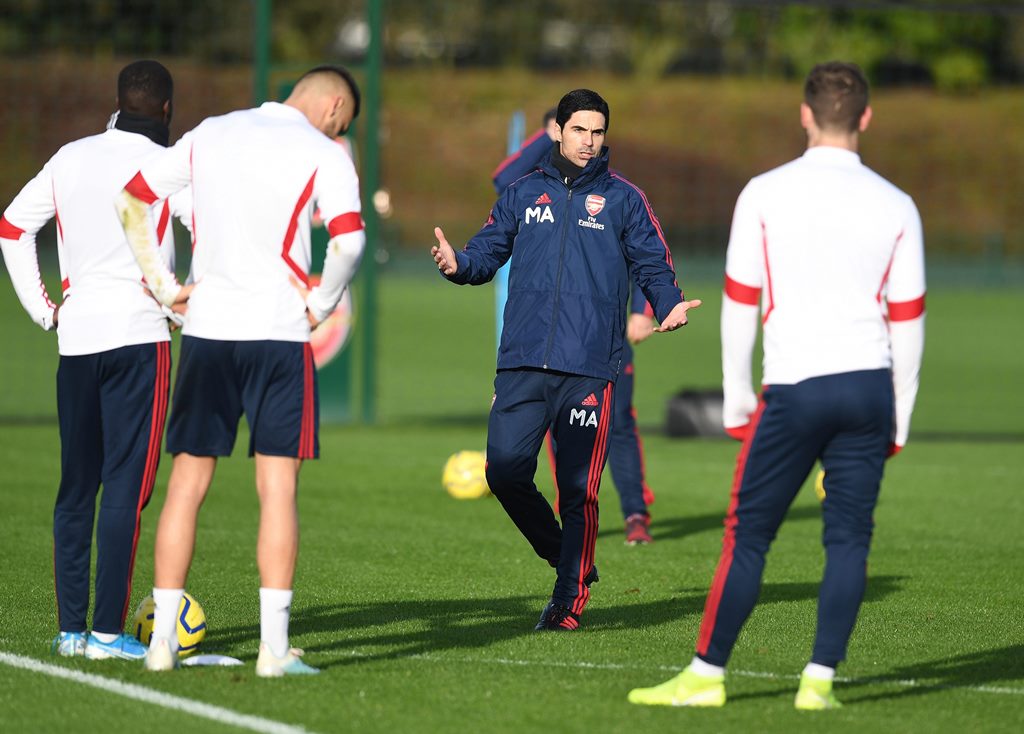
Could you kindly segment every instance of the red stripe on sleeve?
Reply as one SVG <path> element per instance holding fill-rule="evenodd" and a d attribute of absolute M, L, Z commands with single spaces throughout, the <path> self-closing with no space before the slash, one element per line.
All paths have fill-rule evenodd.
<path fill-rule="evenodd" d="M 12 224 L 4 217 L 0 216 L 0 238 L 14 240 L 18 240 L 24 232 L 24 230 Z"/>
<path fill-rule="evenodd" d="M 646 209 L 647 214 L 665 250 L 665 262 L 674 270 L 674 266 L 670 249 L 668 245 L 659 221 L 654 212 L 643 190 L 616 172 L 611 172 L 612 178 L 617 179 L 634 189 L 639 195 Z"/>
<path fill-rule="evenodd" d="M 925 310 L 925 295 L 923 294 L 918 298 L 910 301 L 900 302 L 888 302 L 888 308 L 889 320 L 893 322 L 913 320 L 921 316 Z"/>
<path fill-rule="evenodd" d="M 744 441 L 750 429 L 750 425 L 749 422 L 741 426 L 729 428 L 725 428 L 725 431 L 728 436 L 739 441 Z"/>
<path fill-rule="evenodd" d="M 495 178 L 514 161 L 520 157 L 523 150 L 534 142 L 542 135 L 546 135 L 546 130 L 542 128 L 537 131 L 529 138 L 522 143 L 519 149 L 504 159 L 493 172 L 491 178 Z"/>
<path fill-rule="evenodd" d="M 364 226 L 363 220 L 358 212 L 350 212 L 338 216 L 332 219 L 327 226 L 329 234 L 332 238 L 340 235 L 362 230 Z"/>
<path fill-rule="evenodd" d="M 158 223 L 157 232 L 157 241 L 159 245 L 163 240 L 170 217 L 169 202 L 165 200 Z"/>
<path fill-rule="evenodd" d="M 147 204 L 151 204 L 158 199 L 145 180 L 139 171 L 124 188 L 131 195 Z"/>
<path fill-rule="evenodd" d="M 759 304 L 761 293 L 761 289 L 743 284 L 733 279 L 726 274 L 725 278 L 724 289 L 725 295 L 732 300 L 742 304 L 755 306 Z"/>

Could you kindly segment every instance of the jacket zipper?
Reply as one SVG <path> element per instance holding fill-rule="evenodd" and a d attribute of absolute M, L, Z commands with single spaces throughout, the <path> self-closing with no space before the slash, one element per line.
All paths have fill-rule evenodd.
<path fill-rule="evenodd" d="M 560 292 L 560 283 L 562 268 L 564 260 L 564 250 L 567 234 L 568 224 L 571 214 L 572 187 L 568 187 L 568 191 L 566 213 L 564 219 L 563 230 L 560 245 L 560 249 L 553 304 L 553 310 L 551 326 L 543 366 L 544 369 L 549 369 L 548 362 L 550 355 L 554 337 L 558 315 L 558 308 Z"/>

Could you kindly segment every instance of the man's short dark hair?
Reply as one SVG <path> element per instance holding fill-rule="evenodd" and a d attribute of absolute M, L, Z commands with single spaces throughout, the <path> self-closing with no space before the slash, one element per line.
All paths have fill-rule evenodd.
<path fill-rule="evenodd" d="M 557 117 L 557 108 L 552 108 L 546 111 L 542 119 L 542 127 L 546 127 L 551 120 L 555 120 Z"/>
<path fill-rule="evenodd" d="M 122 69 L 118 75 L 117 92 L 120 111 L 162 120 L 164 113 L 164 104 L 171 101 L 173 96 L 173 82 L 170 72 L 161 64 L 154 60 L 141 60 L 132 63 Z"/>
<path fill-rule="evenodd" d="M 354 102 L 353 115 L 353 120 L 358 117 L 360 111 L 361 101 L 361 95 L 359 87 L 351 73 L 346 68 L 339 65 L 331 65 L 321 65 L 309 70 L 300 77 L 297 83 L 312 75 L 327 72 L 333 73 L 341 77 L 348 87 L 353 97 Z"/>
<path fill-rule="evenodd" d="M 607 102 L 597 93 L 588 89 L 577 89 L 564 94 L 557 107 L 556 121 L 561 129 L 576 111 L 594 111 L 603 114 L 605 119 L 605 131 L 608 127 L 610 122 L 610 114 Z"/>
<path fill-rule="evenodd" d="M 823 130 L 841 130 L 845 132 L 854 132 L 858 130 L 860 120 L 868 104 L 868 83 L 865 76 L 859 67 L 852 63 L 833 61 L 817 65 L 812 69 L 806 80 L 804 90 L 805 103 L 811 108 L 816 125 Z"/>

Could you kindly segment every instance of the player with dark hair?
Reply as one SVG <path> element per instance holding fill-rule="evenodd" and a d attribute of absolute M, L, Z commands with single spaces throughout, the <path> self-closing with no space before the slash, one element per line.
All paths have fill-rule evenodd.
<path fill-rule="evenodd" d="M 721 322 L 725 429 L 743 442 L 737 464 L 720 560 L 708 595 L 693 660 L 683 672 L 660 686 L 632 690 L 628 699 L 637 704 L 719 706 L 725 704 L 724 669 L 741 629 L 756 603 L 767 552 L 795 495 L 818 459 L 826 471 L 827 493 L 822 504 L 826 563 L 819 594 L 817 631 L 810 663 L 804 669 L 794 706 L 802 711 L 838 708 L 832 688 L 836 667 L 843 659 L 864 593 L 874 511 L 886 460 L 905 444 L 916 394 L 924 340 L 925 271 L 921 221 L 913 199 L 860 162 L 859 136 L 871 122 L 867 81 L 855 64 L 832 62 L 814 67 L 807 79 L 800 118 L 809 142 L 803 157 L 752 179 L 737 200 L 728 248 Z M 763 390 L 759 400 L 753 391 L 751 362 L 759 321 L 763 329 Z"/>
<path fill-rule="evenodd" d="M 346 87 L 351 98 L 351 116 L 335 136 L 346 134 L 349 124 L 358 117 L 361 109 L 361 94 L 360 89 L 354 77 L 348 69 L 339 65 L 328 64 L 315 67 L 304 73 L 296 82 L 296 87 L 303 85 L 309 80 L 328 80 L 334 77 L 340 77 Z"/>
<path fill-rule="evenodd" d="M 144 60 L 126 66 L 119 74 L 117 83 L 118 107 L 121 112 L 158 119 L 164 114 L 170 117 L 172 113 L 173 83 L 171 76 L 163 66 L 156 61 Z"/>
<path fill-rule="evenodd" d="M 60 357 L 57 375 L 57 401 L 61 446 L 61 478 L 54 511 L 54 568 L 59 630 L 51 651 L 70 657 L 141 659 L 146 649 L 123 629 L 130 599 L 133 569 L 142 511 L 151 497 L 159 459 L 169 391 L 170 355 L 167 315 L 143 287 L 142 273 L 131 254 L 111 202 L 127 178 L 168 144 L 173 84 L 169 71 L 156 61 L 138 61 L 123 68 L 118 78 L 117 111 L 107 131 L 64 145 L 44 166 L 41 172 L 23 188 L 0 219 L 0 239 L 7 268 L 23 306 L 37 324 L 47 330 L 56 329 Z M 173 257 L 172 213 L 188 221 L 188 196 L 172 203 L 163 197 L 139 222 L 161 246 L 154 256 L 169 268 Z M 40 278 L 35 235 L 51 218 L 57 218 L 57 247 L 63 290 L 63 303 L 54 304 Z M 96 537 L 95 603 L 90 634 L 86 623 L 90 597 L 90 563 L 94 522 Z"/>
<path fill-rule="evenodd" d="M 560 100 L 556 108 L 555 120 L 564 138 L 565 126 L 575 114 L 581 111 L 591 111 L 603 116 L 603 134 L 610 126 L 610 110 L 606 101 L 598 94 L 589 89 L 579 88 L 566 93 Z M 574 160 L 570 153 L 569 160 Z M 558 140 L 563 141 L 562 136 Z"/>
<path fill-rule="evenodd" d="M 430 250 L 441 274 L 455 284 L 487 283 L 510 257 L 509 293 L 504 319 L 487 440 L 487 478 L 489 487 L 540 558 L 557 569 L 554 587 L 536 630 L 575 630 L 589 597 L 589 585 L 598 579 L 593 556 L 598 526 L 598 490 L 606 455 L 614 383 L 621 370 L 626 308 L 631 279 L 639 285 L 661 323 L 655 331 L 668 332 L 687 324 L 687 311 L 701 303 L 685 301 L 676 282 L 670 251 L 645 195 L 635 185 L 608 169 L 608 149 L 604 145 L 609 106 L 596 92 L 579 88 L 564 96 L 557 107 L 558 142 L 541 168 L 511 184 L 500 196 L 484 226 L 457 254 L 439 227 L 434 229 L 438 244 Z M 534 485 L 538 451 L 549 428 L 556 442 L 555 471 L 560 490 L 561 528 L 548 502 Z"/>
<path fill-rule="evenodd" d="M 261 515 L 256 555 L 260 578 L 260 644 L 255 673 L 264 678 L 319 672 L 301 660 L 302 651 L 289 646 L 288 630 L 299 535 L 297 503 L 298 479 L 302 461 L 318 457 L 318 392 L 309 331 L 333 311 L 357 268 L 365 243 L 357 176 L 351 158 L 332 139 L 347 130 L 359 108 L 359 89 L 346 69 L 330 66 L 315 68 L 300 78 L 287 100 L 207 119 L 132 178 L 116 202 L 128 239 L 155 295 L 166 305 L 187 299 L 188 307 L 166 448 L 174 456 L 167 497 L 158 524 L 155 553 L 154 630 L 146 660 L 148 670 L 169 670 L 177 665 L 175 622 L 192 558 L 199 509 L 212 481 L 218 457 L 231 455 L 241 414 L 248 419 Z M 156 256 L 147 230 L 136 225 L 150 202 L 188 185 L 194 183 L 195 239 L 192 267 L 195 285 L 180 286 Z M 309 289 L 311 216 L 318 207 L 330 235 L 320 284 Z"/>
<path fill-rule="evenodd" d="M 621 511 L 624 519 L 627 545 L 641 545 L 653 542 L 650 532 L 651 515 L 649 509 L 655 498 L 645 479 L 643 447 L 637 424 L 633 398 L 635 374 L 632 345 L 642 342 L 653 333 L 653 314 L 641 290 L 634 286 L 630 303 L 630 313 L 626 328 L 626 338 L 623 342 L 623 368 L 615 384 L 614 409 L 609 435 L 608 460 L 615 486 L 619 494 Z M 500 195 L 510 183 L 539 168 L 557 144 L 558 126 L 556 121 L 557 109 L 553 108 L 545 113 L 542 128 L 525 141 L 518 151 L 507 157 L 497 168 L 491 178 Z M 548 433 L 549 457 L 553 471 L 555 447 Z M 554 510 L 558 511 L 557 499 Z"/>

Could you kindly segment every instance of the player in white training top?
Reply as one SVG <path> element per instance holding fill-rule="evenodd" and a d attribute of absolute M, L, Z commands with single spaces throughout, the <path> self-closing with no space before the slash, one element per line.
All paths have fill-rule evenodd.
<path fill-rule="evenodd" d="M 831 690 L 837 664 L 843 660 L 865 589 L 867 559 L 884 462 L 905 444 L 916 394 L 924 340 L 925 277 L 921 220 L 912 198 L 862 164 L 858 151 L 859 136 L 871 121 L 867 83 L 859 67 L 835 61 L 814 67 L 806 82 L 800 120 L 808 135 L 808 149 L 801 158 L 752 179 L 737 200 L 726 261 L 725 295 L 721 316 L 725 428 L 742 442 L 728 514 L 722 554 L 708 597 L 692 663 L 678 676 L 657 687 L 631 691 L 633 703 L 717 706 L 725 704 L 724 669 L 742 626 L 756 604 L 766 553 L 793 499 L 817 460 L 824 466 L 826 495 L 822 505 L 826 564 L 819 595 L 818 620 L 814 648 L 795 700 L 797 710 L 829 709 L 840 706 Z M 759 400 L 751 385 L 751 362 L 759 319 L 763 327 L 763 389 Z"/>
<path fill-rule="evenodd" d="M 61 479 L 54 514 L 54 567 L 60 635 L 53 642 L 53 653 L 65 656 L 134 659 L 143 657 L 146 649 L 122 630 L 128 608 L 141 513 L 152 493 L 159 458 L 169 391 L 170 357 L 168 321 L 159 304 L 148 294 L 111 202 L 128 176 L 167 147 L 173 88 L 170 72 L 156 61 L 137 61 L 119 73 L 117 88 L 118 111 L 107 131 L 64 145 L 20 192 L 0 219 L 0 240 L 6 265 L 23 306 L 35 322 L 47 330 L 56 328 L 60 358 L 57 376 L 57 399 L 61 444 Z M 140 223 L 162 247 L 155 257 L 168 268 L 173 259 L 172 213 L 188 220 L 188 192 L 173 204 L 162 198 Z M 35 234 L 53 217 L 57 224 L 57 248 L 64 298 L 55 305 L 40 278 Z M 100 484 L 103 488 L 96 526 L 97 566 L 92 633 L 87 632 L 91 546 Z"/>
<path fill-rule="evenodd" d="M 302 460 L 318 457 L 318 411 L 316 374 L 309 342 L 310 327 L 330 315 L 356 270 L 365 243 L 357 176 L 351 158 L 332 139 L 346 130 L 359 111 L 359 89 L 346 69 L 325 65 L 303 75 L 286 101 L 207 119 L 132 178 L 116 202 L 130 243 L 154 293 L 165 305 L 187 298 L 188 306 L 167 441 L 174 462 L 155 540 L 154 636 L 145 663 L 150 670 L 166 670 L 176 665 L 175 619 L 192 557 L 198 511 L 213 477 L 217 457 L 230 455 L 242 412 L 248 417 L 261 513 L 257 555 L 260 576 L 261 644 L 255 672 L 263 677 L 316 673 L 288 643 L 288 625 L 298 541 L 297 484 Z M 192 183 L 194 216 L 193 285 L 181 286 L 162 263 L 142 221 L 149 203 Z M 311 216 L 318 209 L 331 234 L 320 284 L 309 290 Z"/>

